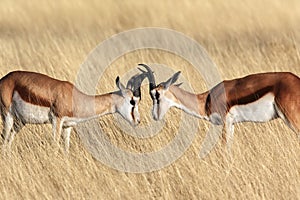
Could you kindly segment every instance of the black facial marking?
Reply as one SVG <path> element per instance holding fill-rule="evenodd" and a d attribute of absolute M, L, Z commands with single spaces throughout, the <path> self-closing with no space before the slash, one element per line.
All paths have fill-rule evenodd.
<path fill-rule="evenodd" d="M 131 106 L 132 105 L 135 106 L 135 102 L 132 98 L 130 101 Z"/>
<path fill-rule="evenodd" d="M 157 104 L 159 104 L 159 100 L 160 94 L 159 95 L 158 91 L 156 91 L 155 95 L 156 101 L 157 99 Z"/>
<path fill-rule="evenodd" d="M 155 96 L 155 97 L 158 101 L 160 94 L 157 92 L 159 91 L 156 91 Z"/>
<path fill-rule="evenodd" d="M 150 95 L 152 100 L 156 99 L 155 98 L 155 94 L 154 96 L 151 92 Z"/>
<path fill-rule="evenodd" d="M 131 115 L 133 119 L 134 120 L 135 120 L 134 111 L 134 107 L 132 107 L 131 114 Z"/>

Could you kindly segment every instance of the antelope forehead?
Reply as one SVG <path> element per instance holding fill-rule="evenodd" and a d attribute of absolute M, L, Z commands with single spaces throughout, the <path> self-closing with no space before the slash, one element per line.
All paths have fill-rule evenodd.
<path fill-rule="evenodd" d="M 136 103 L 137 102 L 140 100 L 140 97 L 133 96 L 132 100 L 133 99 Z"/>
<path fill-rule="evenodd" d="M 155 88 L 159 89 L 157 90 L 164 89 L 164 87 L 163 83 L 161 83 Z"/>
<path fill-rule="evenodd" d="M 156 90 L 154 89 L 150 91 L 151 95 L 154 97 L 156 93 Z"/>
<path fill-rule="evenodd" d="M 173 101 L 177 101 L 177 99 L 173 94 L 173 93 L 167 91 L 167 92 L 164 93 L 164 97 Z"/>
<path fill-rule="evenodd" d="M 129 89 L 126 89 L 126 95 L 129 96 L 133 96 L 133 92 Z"/>

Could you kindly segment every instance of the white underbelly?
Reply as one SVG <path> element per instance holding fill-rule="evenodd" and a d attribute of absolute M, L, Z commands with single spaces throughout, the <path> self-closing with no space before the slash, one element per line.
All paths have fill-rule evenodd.
<path fill-rule="evenodd" d="M 71 127 L 75 126 L 80 123 L 83 123 L 90 120 L 95 119 L 101 116 L 102 115 L 97 115 L 93 116 L 84 118 L 72 117 L 63 117 L 63 121 L 64 121 L 63 127 Z"/>
<path fill-rule="evenodd" d="M 12 104 L 11 109 L 11 111 L 14 117 L 18 119 L 24 123 L 31 123 L 35 124 L 48 123 L 50 122 L 50 108 L 31 104 L 23 100 L 18 93 L 19 92 L 14 92 Z"/>
<path fill-rule="evenodd" d="M 259 122 L 264 122 L 269 121 L 277 117 L 277 113 L 274 107 L 274 94 L 270 93 L 264 96 L 258 100 L 254 102 L 248 104 L 242 105 L 238 105 L 234 106 L 229 110 L 229 114 L 233 117 L 233 123 L 248 121 Z"/>

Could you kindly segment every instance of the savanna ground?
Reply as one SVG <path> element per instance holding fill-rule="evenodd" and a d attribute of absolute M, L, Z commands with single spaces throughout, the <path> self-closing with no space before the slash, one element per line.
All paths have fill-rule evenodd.
<path fill-rule="evenodd" d="M 96 45 L 114 34 L 134 28 L 147 27 L 163 27 L 179 31 L 196 40 L 205 48 L 218 67 L 223 79 L 231 79 L 253 73 L 271 71 L 290 71 L 300 76 L 300 2 L 296 0 L 286 1 L 273 0 L 267 1 L 186 1 L 87 1 L 83 0 L 65 1 L 47 1 L 41 0 L 23 1 L 0 0 L 0 75 L 3 76 L 10 71 L 20 69 L 41 72 L 56 78 L 74 82 L 81 64 L 89 53 Z M 72 132 L 70 153 L 67 157 L 52 146 L 51 125 L 28 125 L 17 135 L 13 143 L 11 155 L 0 158 L 0 199 L 7 199 L 176 199 L 300 199 L 300 146 L 298 137 L 280 119 L 262 124 L 244 123 L 236 127 L 233 149 L 233 159 L 229 162 L 220 143 L 204 160 L 198 158 L 200 147 L 210 124 L 199 119 L 199 128 L 191 145 L 176 162 L 158 171 L 138 174 L 121 172 L 113 169 L 95 160 L 86 149 L 76 133 Z M 114 80 L 117 75 L 123 75 L 126 71 L 135 67 L 137 63 L 160 63 L 181 71 L 197 93 L 208 89 L 201 76 L 194 72 L 192 66 L 182 58 L 168 53 L 154 50 L 140 50 L 122 56 L 109 66 L 98 86 L 98 92 L 102 93 L 114 90 Z M 143 153 L 160 149 L 175 137 L 180 110 L 172 109 L 166 117 L 165 127 L 157 135 L 147 139 L 138 139 L 123 132 L 116 126 L 112 116 L 105 116 L 98 120 L 112 142 L 117 146 L 126 150 Z M 142 125 L 146 126 L 152 120 L 149 112 L 151 105 L 147 86 L 143 86 L 144 98 L 140 105 Z"/>

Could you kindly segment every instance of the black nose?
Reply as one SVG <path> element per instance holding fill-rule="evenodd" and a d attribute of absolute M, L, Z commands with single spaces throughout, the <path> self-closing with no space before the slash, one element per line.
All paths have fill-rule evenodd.
<path fill-rule="evenodd" d="M 137 120 L 138 125 L 140 122 L 140 120 Z"/>

